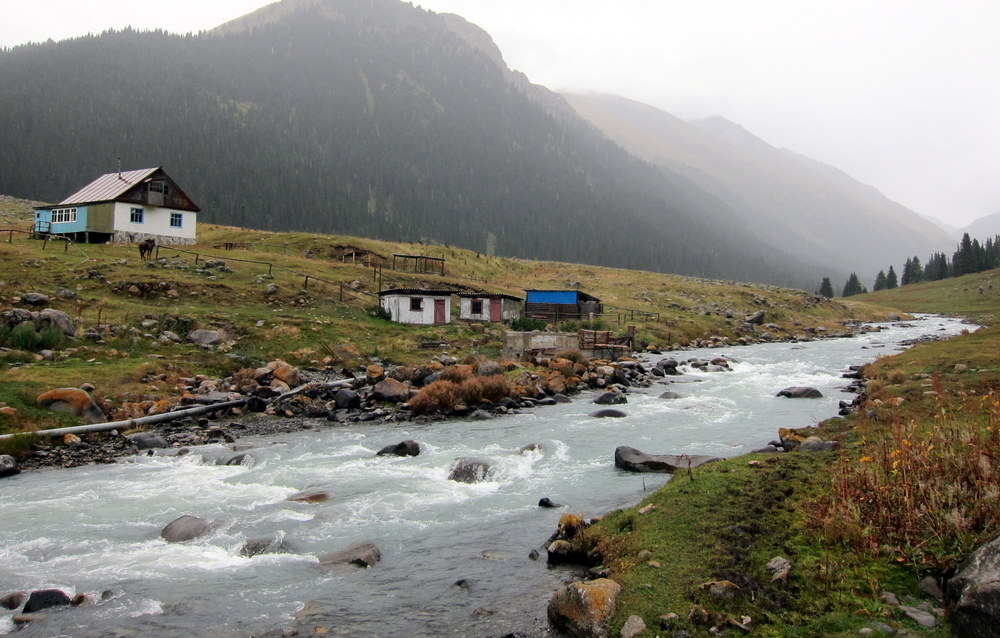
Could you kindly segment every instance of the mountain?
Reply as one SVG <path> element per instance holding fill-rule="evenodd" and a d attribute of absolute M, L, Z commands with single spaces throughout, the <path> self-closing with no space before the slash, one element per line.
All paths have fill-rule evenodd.
<path fill-rule="evenodd" d="M 960 239 L 964 233 L 968 233 L 970 237 L 982 241 L 1000 235 L 1000 211 L 993 214 L 978 218 L 964 228 L 957 230 L 955 236 Z"/>
<path fill-rule="evenodd" d="M 561 98 L 509 69 L 487 33 L 456 16 L 436 14 L 397 0 L 282 0 L 204 34 L 183 36 L 129 30 L 0 50 L 0 125 L 7 152 L 0 154 L 0 193 L 56 202 L 97 176 L 124 167 L 163 166 L 202 208 L 202 220 L 265 229 L 349 234 L 396 240 L 449 243 L 483 252 L 814 288 L 822 276 L 855 266 L 834 251 L 819 258 L 798 246 L 796 256 L 766 234 L 730 190 L 681 165 L 675 170 L 634 157 L 582 119 Z"/>
<path fill-rule="evenodd" d="M 940 228 L 837 169 L 788 150 L 773 147 L 733 122 L 717 116 L 689 123 L 653 107 L 616 96 L 566 94 L 565 98 L 575 110 L 625 149 L 667 171 L 683 175 L 727 205 L 759 241 L 783 248 L 795 257 L 828 265 L 836 273 L 846 269 L 870 276 L 894 263 L 897 267 L 912 255 L 926 255 L 953 245 L 953 240 Z"/>

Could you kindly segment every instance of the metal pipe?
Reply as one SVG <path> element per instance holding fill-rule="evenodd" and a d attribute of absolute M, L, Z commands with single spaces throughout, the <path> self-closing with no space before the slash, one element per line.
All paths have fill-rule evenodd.
<path fill-rule="evenodd" d="M 51 436 L 60 436 L 66 434 L 77 434 L 107 431 L 118 429 L 129 429 L 134 427 L 170 421 L 188 416 L 192 416 L 245 405 L 246 399 L 241 399 L 209 405 L 197 406 L 171 412 L 126 420 L 34 431 L 0 435 L 0 440 L 8 439 L 17 436 L 28 434 Z"/>

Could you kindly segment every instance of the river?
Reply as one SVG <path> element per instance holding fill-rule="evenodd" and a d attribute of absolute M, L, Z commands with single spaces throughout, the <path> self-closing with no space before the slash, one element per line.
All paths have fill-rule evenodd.
<path fill-rule="evenodd" d="M 571 403 L 538 408 L 493 420 L 339 426 L 321 422 L 315 430 L 238 441 L 252 446 L 253 466 L 216 466 L 203 461 L 220 447 L 197 448 L 184 457 L 140 456 L 112 465 L 34 471 L 0 480 L 0 596 L 13 591 L 53 588 L 105 598 L 99 603 L 45 612 L 46 618 L 16 630 L 7 611 L 0 615 L 0 634 L 16 632 L 22 637 L 277 636 L 305 606 L 310 615 L 297 626 L 308 636 L 313 625 L 329 628 L 329 635 L 394 636 L 498 636 L 515 632 L 533 636 L 544 632 L 546 600 L 571 574 L 528 557 L 553 531 L 561 513 L 570 511 L 590 516 L 634 502 L 668 478 L 664 475 L 630 474 L 613 468 L 615 446 L 628 445 L 650 453 L 739 455 L 775 440 L 778 427 L 808 426 L 836 414 L 838 401 L 854 398 L 844 392 L 843 369 L 899 350 L 899 342 L 925 335 L 952 335 L 967 327 L 953 319 L 930 317 L 855 337 L 669 353 L 674 359 L 730 357 L 733 372 L 690 371 L 670 384 L 630 390 L 623 419 L 591 419 L 593 394 L 576 395 Z M 381 548 L 382 561 L 370 570 L 331 570 L 319 567 L 317 557 L 369 539 Z M 185 513 L 213 520 L 215 527 L 206 535 L 185 543 L 167 544 L 158 535 L 166 524 Z M 486 482 L 468 485 L 447 480 L 449 464 L 463 455 L 486 459 L 494 466 Z M 246 538 L 281 537 L 294 552 L 243 557 L 238 552 Z M 417 440 L 423 449 L 418 457 L 375 457 L 376 450 L 405 439 Z M 823 399 L 778 399 L 775 392 L 792 385 L 814 386 L 824 394 Z M 321 504 L 289 502 L 286 497 L 305 489 L 327 490 L 331 499 Z M 561 509 L 538 508 L 541 496 L 567 506 Z M 683 396 L 672 401 L 657 397 L 668 388 Z M 518 455 L 518 448 L 539 442 L 539 450 Z"/>

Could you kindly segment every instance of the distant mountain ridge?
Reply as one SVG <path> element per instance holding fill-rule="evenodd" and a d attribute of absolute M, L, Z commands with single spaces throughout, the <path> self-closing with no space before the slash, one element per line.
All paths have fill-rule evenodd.
<path fill-rule="evenodd" d="M 807 257 L 866 274 L 903 263 L 908 256 L 929 254 L 950 246 L 952 242 L 945 231 L 836 168 L 764 142 L 739 125 L 717 116 L 688 123 L 653 107 L 615 96 L 601 95 L 563 95 L 576 111 L 629 151 L 661 167 L 685 176 L 726 203 L 740 219 L 752 227 L 759 240 L 784 248 L 794 256 Z"/>
<path fill-rule="evenodd" d="M 450 243 L 488 253 L 586 263 L 814 288 L 821 277 L 863 267 L 837 251 L 796 248 L 799 235 L 821 247 L 823 235 L 809 236 L 810 225 L 801 225 L 788 244 L 761 230 L 762 224 L 795 226 L 797 222 L 765 216 L 725 175 L 747 173 L 736 165 L 651 158 L 627 152 L 577 115 L 564 99 L 509 69 L 488 33 L 457 16 L 437 14 L 394 0 L 283 0 L 196 37 L 126 31 L 53 43 L 21 46 L 0 54 L 0 129 L 10 152 L 0 155 L 0 192 L 55 202 L 98 175 L 111 171 L 118 156 L 126 167 L 163 165 L 203 209 L 203 220 L 274 230 L 309 230 L 403 240 Z M 913 255 L 929 252 L 916 234 L 902 238 Z M 711 135 L 688 127 L 700 145 L 710 144 Z M 739 154 L 750 162 L 763 162 L 745 149 Z"/>

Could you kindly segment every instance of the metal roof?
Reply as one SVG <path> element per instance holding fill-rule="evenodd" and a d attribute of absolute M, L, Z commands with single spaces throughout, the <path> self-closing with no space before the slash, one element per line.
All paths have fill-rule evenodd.
<path fill-rule="evenodd" d="M 71 205 L 78 205 L 95 202 L 102 202 L 115 200 L 128 190 L 160 169 L 160 167 L 155 167 L 122 172 L 118 172 L 102 175 L 89 184 L 60 202 L 58 206 Z"/>
<path fill-rule="evenodd" d="M 385 296 L 397 295 L 404 296 L 449 296 L 456 293 L 456 291 L 450 290 L 429 290 L 409 288 L 401 288 L 397 289 L 393 289 L 383 290 L 378 293 L 380 297 Z"/>
<path fill-rule="evenodd" d="M 515 296 L 503 293 L 473 292 L 461 292 L 456 295 L 462 298 L 507 299 L 517 301 L 522 301 L 522 298 Z"/>

